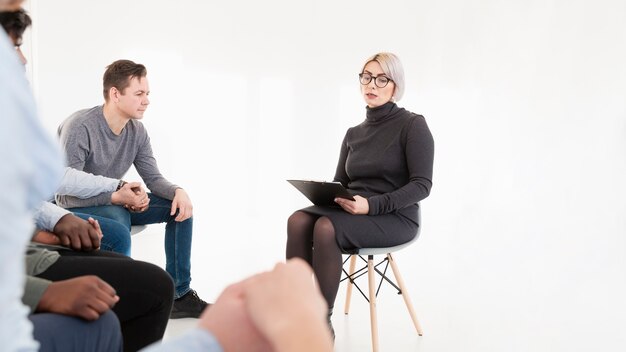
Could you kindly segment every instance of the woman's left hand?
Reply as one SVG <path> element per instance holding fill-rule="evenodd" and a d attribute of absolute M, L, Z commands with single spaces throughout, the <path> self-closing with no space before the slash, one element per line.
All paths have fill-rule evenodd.
<path fill-rule="evenodd" d="M 335 202 L 339 205 L 347 212 L 354 215 L 361 214 L 368 214 L 369 210 L 369 204 L 367 199 L 358 195 L 355 195 L 354 198 L 356 200 L 352 201 L 344 198 L 335 198 Z"/>

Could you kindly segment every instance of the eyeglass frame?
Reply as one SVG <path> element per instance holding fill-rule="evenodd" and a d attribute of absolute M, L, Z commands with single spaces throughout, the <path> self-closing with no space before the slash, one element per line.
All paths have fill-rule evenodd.
<path fill-rule="evenodd" d="M 387 76 L 383 74 L 382 75 L 374 76 L 370 73 L 364 72 L 360 73 L 359 74 L 359 81 L 361 85 L 367 85 L 374 81 L 375 86 L 379 88 L 384 88 L 390 83 L 388 82 L 393 82 L 393 79 L 392 79 Z M 387 79 L 389 81 L 382 86 L 378 85 L 377 82 L 377 78 L 380 78 L 378 77 L 383 77 Z M 370 79 L 367 83 L 363 83 L 361 80 L 363 76 L 364 75 L 369 75 Z"/>

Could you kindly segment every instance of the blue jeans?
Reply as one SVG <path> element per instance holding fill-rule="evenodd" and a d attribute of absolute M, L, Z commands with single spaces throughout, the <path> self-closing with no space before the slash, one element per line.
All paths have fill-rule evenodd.
<path fill-rule="evenodd" d="M 100 216 L 74 212 L 74 215 L 86 220 L 91 217 L 98 221 L 104 236 L 101 242 L 101 250 L 109 251 L 123 254 L 130 257 L 131 251 L 131 241 L 129 228 L 121 223 L 112 219 Z"/>
<path fill-rule="evenodd" d="M 105 233 L 102 242 L 103 248 L 120 248 L 120 243 L 130 243 L 130 231 L 131 225 L 143 225 L 159 223 L 166 223 L 165 238 L 166 270 L 172 278 L 175 284 L 175 299 L 179 298 L 189 292 L 191 277 L 190 272 L 191 262 L 190 258 L 191 254 L 193 217 L 179 223 L 174 220 L 178 213 L 170 216 L 171 206 L 171 201 L 148 193 L 150 199 L 149 208 L 141 213 L 131 212 L 121 206 L 116 205 L 74 208 L 68 210 L 80 214 L 96 215 L 114 220 L 126 226 L 129 231 L 124 234 L 125 238 L 115 238 Z"/>
<path fill-rule="evenodd" d="M 64 351 L 90 351 L 103 352 L 122 351 L 122 335 L 118 319 L 112 311 L 108 311 L 94 321 L 88 321 L 75 317 L 52 313 L 37 313 L 29 315 L 29 318 L 33 324 L 33 337 L 40 343 L 40 347 L 39 351 L 45 352 Z"/>

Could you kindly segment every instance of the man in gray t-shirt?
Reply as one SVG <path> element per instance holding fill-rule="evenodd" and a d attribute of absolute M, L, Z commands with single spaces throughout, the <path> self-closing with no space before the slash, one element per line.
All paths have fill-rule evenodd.
<path fill-rule="evenodd" d="M 59 205 L 77 212 L 112 218 L 128 226 L 158 223 L 166 223 L 165 240 L 166 270 L 174 280 L 176 289 L 171 318 L 198 317 L 207 304 L 190 287 L 190 260 L 192 237 L 192 203 L 184 189 L 171 183 L 161 175 L 154 157 L 146 128 L 140 121 L 149 104 L 149 88 L 146 67 L 128 60 L 118 60 L 108 66 L 103 78 L 104 105 L 78 111 L 65 120 L 58 129 L 69 167 L 95 174 L 118 179 L 122 178 L 133 164 L 149 190 L 149 201 L 141 205 L 112 205 L 111 192 L 106 192 L 92 198 L 84 199 L 68 196 L 57 196 L 56 200 Z"/>

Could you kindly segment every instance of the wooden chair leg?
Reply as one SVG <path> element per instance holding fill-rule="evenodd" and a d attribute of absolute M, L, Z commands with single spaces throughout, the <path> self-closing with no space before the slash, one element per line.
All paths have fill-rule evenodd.
<path fill-rule="evenodd" d="M 350 279 L 352 278 L 348 278 L 346 296 L 345 304 L 344 309 L 344 314 L 348 314 L 349 312 L 353 285 Z M 356 262 L 356 255 L 352 255 L 350 256 L 350 260 L 349 275 L 351 276 L 354 274 Z"/>
<path fill-rule="evenodd" d="M 399 286 L 402 292 L 402 296 L 408 309 L 410 315 L 419 336 L 423 335 L 422 329 L 416 315 L 409 295 L 404 282 L 401 275 L 396 263 L 391 254 L 392 253 L 388 253 L 387 256 L 393 272 Z"/>
<path fill-rule="evenodd" d="M 375 275 L 375 271 L 373 261 L 373 257 L 371 254 L 368 258 L 368 274 L 369 296 L 370 310 L 371 328 L 372 348 L 373 352 L 378 352 L 378 340 L 377 317 L 376 304 Z"/>

